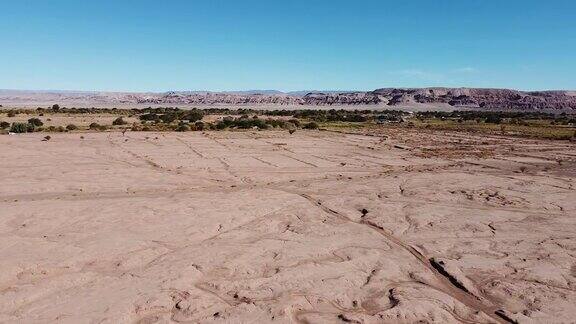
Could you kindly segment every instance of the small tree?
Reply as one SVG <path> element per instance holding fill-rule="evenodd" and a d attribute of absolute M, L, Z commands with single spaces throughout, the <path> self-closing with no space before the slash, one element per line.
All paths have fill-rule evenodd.
<path fill-rule="evenodd" d="M 52 107 L 53 112 L 54 111 L 58 111 L 60 110 L 60 106 L 58 104 L 54 104 Z"/>

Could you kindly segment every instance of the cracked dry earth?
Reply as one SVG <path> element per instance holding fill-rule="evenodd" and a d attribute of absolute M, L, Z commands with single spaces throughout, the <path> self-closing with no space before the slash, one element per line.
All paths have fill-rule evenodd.
<path fill-rule="evenodd" d="M 576 318 L 576 149 L 575 144 L 502 137 L 398 130 L 370 136 L 301 130 L 293 135 L 284 132 L 126 133 L 55 134 L 50 141 L 41 141 L 43 135 L 0 136 L 0 323 L 194 323 L 199 322 L 276 323 L 570 323 Z"/>

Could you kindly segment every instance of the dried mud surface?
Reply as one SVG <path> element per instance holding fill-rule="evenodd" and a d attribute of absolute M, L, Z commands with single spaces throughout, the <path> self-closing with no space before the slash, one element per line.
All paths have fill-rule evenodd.
<path fill-rule="evenodd" d="M 576 145 L 566 142 L 551 142 L 492 136 L 398 130 L 362 135 L 312 131 L 286 132 L 108 133 L 54 134 L 48 142 L 39 134 L 0 137 L 0 323 L 167 323 L 226 322 L 259 323 L 569 323 L 576 317 Z"/>

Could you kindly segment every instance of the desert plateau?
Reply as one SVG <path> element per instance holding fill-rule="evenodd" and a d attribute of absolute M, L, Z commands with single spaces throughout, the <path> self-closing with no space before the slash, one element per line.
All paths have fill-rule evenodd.
<path fill-rule="evenodd" d="M 211 130 L 180 132 L 79 130 L 51 133 L 48 140 L 43 132 L 0 136 L 0 176 L 3 182 L 0 191 L 0 323 L 200 323 L 219 322 L 242 323 L 530 323 L 573 322 L 576 302 L 576 147 L 575 142 L 423 128 L 374 126 L 366 129 L 282 130 Z"/>

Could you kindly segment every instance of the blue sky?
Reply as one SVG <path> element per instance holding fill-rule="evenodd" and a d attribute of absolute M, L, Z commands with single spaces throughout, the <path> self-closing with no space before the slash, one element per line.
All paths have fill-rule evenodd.
<path fill-rule="evenodd" d="M 576 89 L 576 1 L 568 0 L 407 0 L 403 1 L 367 0 L 346 1 L 296 0 L 292 1 L 254 0 L 191 0 L 187 1 L 133 0 L 1 0 L 0 8 L 0 88 L 139 91 L 192 90 L 238 90 L 261 89 L 297 90 L 312 89 L 369 90 L 381 87 L 461 86 L 480 87 L 504 87 L 522 89 Z"/>

